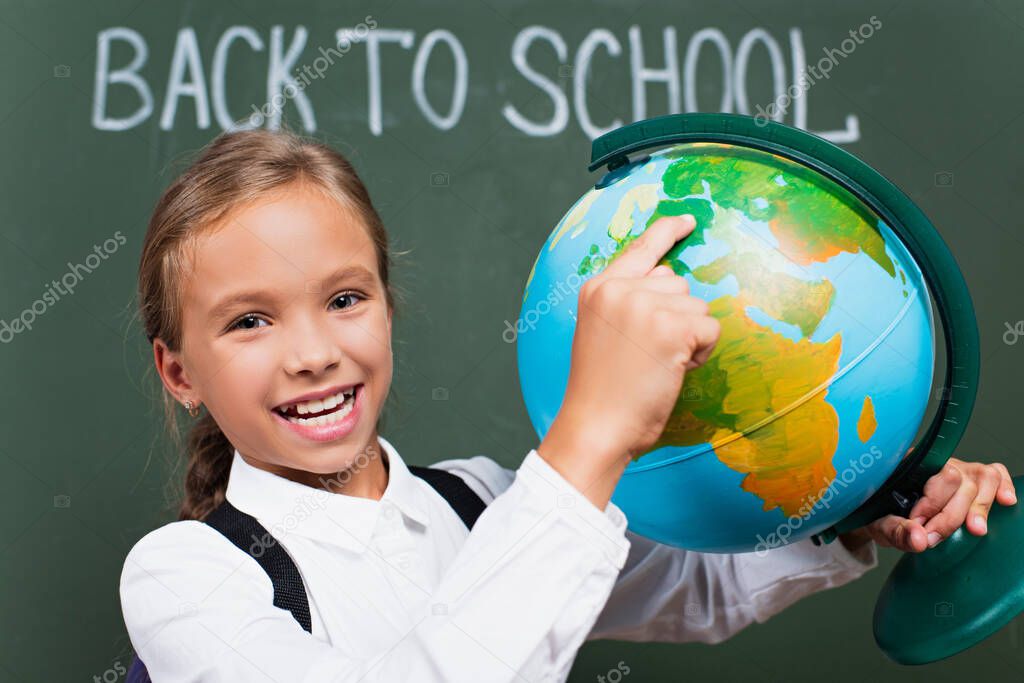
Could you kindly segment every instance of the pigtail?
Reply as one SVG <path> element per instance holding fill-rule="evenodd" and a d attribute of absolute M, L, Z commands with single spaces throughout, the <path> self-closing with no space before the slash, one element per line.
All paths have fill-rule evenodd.
<path fill-rule="evenodd" d="M 186 452 L 187 460 L 184 490 L 184 496 L 179 511 L 178 520 L 202 520 L 223 502 L 227 485 L 234 449 L 213 418 L 208 412 L 204 411 L 189 431 Z"/>

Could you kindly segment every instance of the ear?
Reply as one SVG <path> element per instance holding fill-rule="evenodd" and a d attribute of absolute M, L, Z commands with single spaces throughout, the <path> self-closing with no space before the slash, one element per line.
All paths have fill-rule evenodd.
<path fill-rule="evenodd" d="M 187 398 L 198 404 L 202 402 L 201 396 L 196 395 L 196 390 L 189 378 L 183 363 L 180 352 L 171 351 L 163 341 L 157 337 L 153 342 L 154 361 L 158 373 L 166 389 L 182 404 Z"/>

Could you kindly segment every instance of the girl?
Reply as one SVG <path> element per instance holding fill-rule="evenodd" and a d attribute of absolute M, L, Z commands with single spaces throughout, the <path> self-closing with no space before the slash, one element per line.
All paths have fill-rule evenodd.
<path fill-rule="evenodd" d="M 718 323 L 671 269 L 656 262 L 694 228 L 692 217 L 661 219 L 605 270 L 582 286 L 569 382 L 561 410 L 545 437 L 514 472 L 483 456 L 439 462 L 431 470 L 451 473 L 449 492 L 410 464 L 377 431 L 392 377 L 391 331 L 395 304 L 386 231 L 350 163 L 328 147 L 287 132 L 253 130 L 220 135 L 163 194 L 150 221 L 139 268 L 140 311 L 172 420 L 175 400 L 194 416 L 180 517 L 137 541 L 125 560 L 119 589 L 128 634 L 154 681 L 418 681 L 564 681 L 585 638 L 718 643 L 755 621 L 761 622 L 810 593 L 845 584 L 877 564 L 876 542 L 923 551 L 926 531 L 948 536 L 971 511 L 983 519 L 996 494 L 1009 505 L 1014 491 L 1004 467 L 954 462 L 930 482 L 911 519 L 887 518 L 827 546 L 803 541 L 762 554 L 707 555 L 664 546 L 628 532 L 624 515 L 609 499 L 628 461 L 651 447 L 667 421 L 686 372 L 706 361 L 718 338 Z M 223 527 L 225 509 L 254 522 L 233 542 Z M 290 568 L 297 589 L 283 599 L 276 579 Z M 469 497 L 488 504 L 476 520 L 465 513 Z"/>

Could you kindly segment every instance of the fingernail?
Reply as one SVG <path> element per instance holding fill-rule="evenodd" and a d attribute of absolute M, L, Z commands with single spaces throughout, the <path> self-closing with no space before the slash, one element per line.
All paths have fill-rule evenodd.
<path fill-rule="evenodd" d="M 933 547 L 938 544 L 941 539 L 941 535 L 936 532 L 930 532 L 928 535 L 928 539 L 929 547 Z"/>
<path fill-rule="evenodd" d="M 926 518 L 923 516 L 918 516 L 913 519 L 913 521 L 921 525 L 924 525 Z"/>
<path fill-rule="evenodd" d="M 987 532 L 987 524 L 985 519 L 980 515 L 975 515 L 974 520 L 975 524 L 979 527 L 983 533 Z"/>

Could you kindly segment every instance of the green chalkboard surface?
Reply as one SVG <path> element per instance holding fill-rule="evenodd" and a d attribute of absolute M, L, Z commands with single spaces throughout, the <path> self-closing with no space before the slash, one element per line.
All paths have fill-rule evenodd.
<path fill-rule="evenodd" d="M 681 111 L 726 111 L 771 117 L 824 136 L 876 167 L 917 202 L 949 243 L 971 288 L 981 331 L 982 377 L 977 407 L 959 453 L 965 459 L 1005 462 L 1016 475 L 1024 464 L 1015 440 L 1024 373 L 1024 237 L 1020 229 L 1024 98 L 1024 6 L 1020 2 L 727 0 L 717 3 L 647 1 L 553 2 L 495 0 L 273 3 L 264 0 L 41 2 L 1 0 L 0 67 L 6 94 L 0 101 L 3 193 L 0 205 L 0 357 L 5 436 L 0 442 L 1 681 L 122 680 L 133 653 L 121 619 L 117 585 L 125 554 L 144 533 L 172 519 L 183 458 L 165 436 L 152 355 L 135 317 L 135 275 L 145 226 L 157 197 L 194 152 L 227 127 L 286 125 L 328 142 L 349 157 L 363 177 L 398 251 L 394 278 L 408 296 L 395 321 L 395 380 L 382 432 L 412 464 L 485 454 L 514 469 L 536 441 L 519 392 L 514 346 L 503 333 L 519 313 L 523 286 L 537 252 L 559 218 L 599 175 L 586 173 L 592 139 L 608 129 L 643 118 Z M 703 681 L 1014 680 L 1024 665 L 1024 624 L 1016 623 L 961 656 L 920 669 L 904 669 L 884 658 L 871 637 L 871 606 L 898 553 L 882 550 L 879 567 L 846 586 L 818 593 L 719 645 L 593 641 L 582 647 L 570 681 Z"/>

